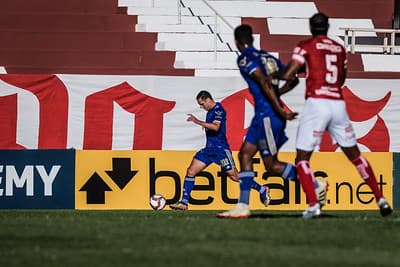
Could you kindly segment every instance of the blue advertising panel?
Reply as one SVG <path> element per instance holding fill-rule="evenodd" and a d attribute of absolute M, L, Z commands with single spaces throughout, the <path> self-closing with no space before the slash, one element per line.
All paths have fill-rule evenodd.
<path fill-rule="evenodd" d="M 75 160 L 75 150 L 0 150 L 0 209 L 74 209 Z"/>
<path fill-rule="evenodd" d="M 393 153 L 393 207 L 397 209 L 400 208 L 400 153 Z"/>

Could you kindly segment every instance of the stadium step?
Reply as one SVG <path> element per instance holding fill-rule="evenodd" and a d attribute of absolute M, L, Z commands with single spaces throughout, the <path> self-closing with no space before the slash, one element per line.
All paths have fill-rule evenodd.
<path fill-rule="evenodd" d="M 60 50 L 86 50 L 125 49 L 143 51 L 154 51 L 155 44 L 157 40 L 157 34 L 153 33 L 118 32 L 42 32 L 26 32 L 0 31 L 0 49 L 37 49 Z"/>
<path fill-rule="evenodd" d="M 369 18 L 372 20 L 374 28 L 385 28 L 389 29 L 392 28 L 392 16 L 394 8 L 394 1 L 387 1 L 365 0 L 336 0 L 334 1 L 314 1 L 319 11 L 323 12 L 327 14 L 333 18 L 341 18 L 362 19 Z"/>
<path fill-rule="evenodd" d="M 305 18 L 318 11 L 317 10 L 315 4 L 313 2 L 301 1 L 291 1 L 290 3 L 277 1 L 252 1 L 250 5 L 248 0 L 237 0 L 233 1 L 221 0 L 219 1 L 210 1 L 211 6 L 224 16 L 241 17 L 245 17 L 247 16 L 264 18 L 269 17 L 301 17 Z M 141 15 L 178 15 L 177 1 L 172 1 L 172 4 L 164 5 L 155 3 L 155 6 L 131 6 L 135 4 L 125 3 L 120 3 L 120 6 L 126 6 L 128 9 L 128 14 Z M 202 1 L 182 0 L 183 5 L 180 11 L 182 15 L 207 16 L 214 16 L 214 12 L 206 5 Z"/>
<path fill-rule="evenodd" d="M 17 31 L 22 31 L 27 32 L 31 31 L 46 32 L 91 31 L 128 31 L 132 32 L 135 31 L 135 26 L 137 22 L 137 16 L 132 16 L 117 14 L 106 15 L 88 14 L 2 14 L 0 17 L 0 30 Z"/>
<path fill-rule="evenodd" d="M 66 67 L 72 68 L 73 67 L 88 67 L 93 68 L 97 66 L 112 67 L 132 67 L 136 68 L 141 67 L 148 69 L 153 68 L 172 68 L 175 60 L 175 53 L 167 51 L 154 52 L 144 51 L 78 51 L 52 51 L 44 50 L 40 51 L 18 50 L 0 50 L 0 64 L 8 67 L 13 65 L 32 66 L 40 67 L 41 66 Z"/>
<path fill-rule="evenodd" d="M 0 14 L 33 14 L 31 13 L 40 14 L 116 14 L 122 12 L 118 6 L 118 0 L 70 0 L 66 1 L 62 0 L 36 0 L 32 1 L 22 0 L 10 0 L 6 1 L 2 1 L 0 10 Z M 125 11 L 127 9 L 121 9 Z"/>
<path fill-rule="evenodd" d="M 136 67 L 128 67 L 124 66 L 114 67 L 97 66 L 93 67 L 82 67 L 76 66 L 72 67 L 56 66 L 58 67 L 50 66 L 45 66 L 41 64 L 33 66 L 31 65 L 10 65 L 6 67 L 7 73 L 12 74 L 28 73 L 35 74 L 51 73 L 56 74 L 80 74 L 103 75 L 152 75 L 175 76 L 194 76 L 194 70 L 184 69 L 162 68 L 150 67 L 152 68 Z"/>

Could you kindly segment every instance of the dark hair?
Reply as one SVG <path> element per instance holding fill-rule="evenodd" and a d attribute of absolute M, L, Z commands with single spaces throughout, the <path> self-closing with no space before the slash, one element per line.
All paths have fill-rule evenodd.
<path fill-rule="evenodd" d="M 200 99 L 204 100 L 210 98 L 212 101 L 213 99 L 211 95 L 208 91 L 203 90 L 201 91 L 197 94 L 196 99 Z"/>
<path fill-rule="evenodd" d="M 327 34 L 329 27 L 329 21 L 328 23 L 329 18 L 323 13 L 316 13 L 310 18 L 309 22 L 310 26 L 310 30 L 313 36 L 320 35 L 327 35 Z"/>
<path fill-rule="evenodd" d="M 246 24 L 242 24 L 235 28 L 234 33 L 235 40 L 236 40 L 243 44 L 252 44 L 254 39 L 253 38 L 252 33 L 253 35 L 252 30 L 251 26 L 250 26 Z"/>

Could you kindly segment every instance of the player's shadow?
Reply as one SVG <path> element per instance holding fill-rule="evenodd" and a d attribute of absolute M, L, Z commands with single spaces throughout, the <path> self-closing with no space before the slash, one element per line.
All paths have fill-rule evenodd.
<path fill-rule="evenodd" d="M 301 211 L 299 214 L 295 213 L 287 214 L 274 214 L 262 213 L 258 214 L 253 212 L 249 218 L 252 219 L 254 218 L 271 219 L 290 218 L 302 218 L 301 213 Z M 317 218 L 320 219 L 337 218 L 337 216 L 329 214 L 322 214 Z"/>

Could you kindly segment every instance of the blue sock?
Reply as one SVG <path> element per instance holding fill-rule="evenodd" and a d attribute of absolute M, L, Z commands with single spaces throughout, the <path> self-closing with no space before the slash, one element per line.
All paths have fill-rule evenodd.
<path fill-rule="evenodd" d="M 281 174 L 281 176 L 282 178 L 294 181 L 297 180 L 297 176 L 296 167 L 293 165 L 289 163 L 286 163 L 284 168 Z"/>
<path fill-rule="evenodd" d="M 251 188 L 256 190 L 261 193 L 263 193 L 260 191 L 264 190 L 264 187 L 263 187 L 259 184 L 253 180 L 253 182 L 251 184 Z"/>
<path fill-rule="evenodd" d="M 189 201 L 190 197 L 190 194 L 194 186 L 195 179 L 194 177 L 186 176 L 184 180 L 183 189 L 183 196 L 181 202 L 187 205 Z"/>
<path fill-rule="evenodd" d="M 241 171 L 239 174 L 240 190 L 240 194 L 239 201 L 237 202 L 242 203 L 249 204 L 249 201 L 251 186 L 253 182 L 254 176 L 254 172 L 252 171 Z"/>

